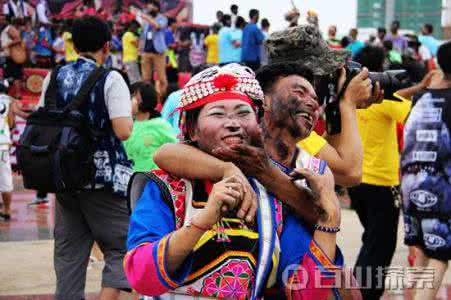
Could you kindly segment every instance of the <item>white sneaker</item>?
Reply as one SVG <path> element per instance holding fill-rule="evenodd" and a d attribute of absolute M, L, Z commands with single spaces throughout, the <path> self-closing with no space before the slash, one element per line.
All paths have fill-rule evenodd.
<path fill-rule="evenodd" d="M 28 206 L 32 206 L 41 204 L 45 204 L 49 202 L 49 201 L 48 197 L 42 198 L 37 197 L 35 198 L 34 198 L 32 202 L 28 204 Z"/>

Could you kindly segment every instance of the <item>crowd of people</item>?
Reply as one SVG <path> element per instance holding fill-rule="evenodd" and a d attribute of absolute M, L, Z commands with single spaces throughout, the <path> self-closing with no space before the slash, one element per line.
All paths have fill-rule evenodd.
<path fill-rule="evenodd" d="M 414 82 L 420 82 L 428 71 L 435 68 L 435 60 L 440 41 L 433 36 L 434 28 L 432 24 L 424 24 L 419 35 L 409 31 L 405 34 L 400 33 L 400 22 L 396 20 L 392 22 L 388 35 L 386 28 L 381 27 L 377 28 L 377 32 L 369 36 L 368 40 L 364 41 L 359 40 L 358 29 L 354 28 L 350 29 L 349 34 L 341 38 L 337 38 L 337 26 L 331 25 L 328 29 L 327 43 L 331 48 L 340 49 L 346 49 L 351 51 L 353 60 L 365 46 L 370 45 L 378 47 L 384 50 L 384 69 L 406 69 Z"/>
<path fill-rule="evenodd" d="M 231 5 L 229 14 L 217 11 L 217 21 L 205 31 L 183 32 L 176 22 L 162 14 L 160 1 L 150 0 L 142 7 L 132 6 L 127 11 L 116 10 L 112 16 L 89 1 L 77 9 L 74 21 L 51 19 L 45 0 L 40 0 L 36 8 L 21 0 L 9 0 L 2 8 L 8 22 L 1 35 L 3 82 L 0 86 L 0 104 L 4 105 L 0 126 L 1 163 L 0 168 L 0 189 L 3 201 L 2 219 L 11 220 L 12 174 L 9 159 L 10 131 L 16 113 L 26 119 L 30 115 L 17 106 L 17 86 L 22 84 L 22 69 L 26 66 L 54 68 L 45 79 L 37 109 L 46 111 L 51 94 L 55 91 L 56 109 L 62 109 L 76 100 L 86 81 L 100 68 L 104 71 L 93 85 L 81 110 L 89 127 L 101 133 L 93 145 L 94 177 L 75 192 L 62 190 L 56 193 L 54 258 L 57 299 L 83 299 L 87 266 L 94 241 L 103 253 L 105 262 L 100 299 L 117 299 L 120 290 L 163 299 L 204 297 L 224 299 L 290 298 L 303 299 L 360 299 L 379 299 L 384 292 L 385 277 L 396 247 L 400 210 L 404 210 L 405 242 L 410 248 L 409 261 L 419 272 L 434 268 L 433 289 L 414 288 L 414 299 L 434 299 L 448 264 L 451 247 L 449 180 L 449 104 L 451 100 L 451 41 L 441 43 L 433 37 L 433 26 L 425 24 L 420 35 L 400 35 L 400 22 L 394 21 L 388 35 L 383 27 L 365 42 L 358 41 L 358 29 L 351 29 L 348 36 L 337 38 L 337 26 L 330 26 L 325 40 L 318 28 L 319 16 L 309 11 L 308 24 L 297 26 L 299 14 L 289 13 L 289 29 L 269 35 L 270 21 L 260 18 L 258 9 L 250 9 L 247 20 L 239 15 L 239 6 Z M 346 188 L 364 231 L 351 286 L 338 282 L 349 278 L 336 237 L 341 228 L 341 214 L 336 185 Z M 320 97 L 319 83 L 327 70 L 334 70 L 338 78 L 336 94 L 340 131 L 330 133 L 322 115 L 332 105 Z M 413 83 L 390 94 L 384 92 L 385 86 L 371 79 L 370 72 L 381 72 L 404 68 Z M 351 77 L 345 67 L 351 58 L 363 68 Z M 25 58 L 19 61 L 17 46 L 25 48 Z M 182 73 L 188 73 L 190 78 L 180 83 Z"/>
<path fill-rule="evenodd" d="M 166 95 L 168 87 L 173 90 L 177 83 L 177 71 L 190 72 L 196 67 L 206 64 L 244 63 L 256 70 L 265 60 L 263 42 L 268 33 L 270 25 L 267 19 L 261 20 L 261 27 L 257 25 L 259 18 L 258 10 L 250 10 L 249 21 L 238 14 L 238 5 L 232 5 L 230 15 L 217 11 L 218 20 L 211 28 L 204 26 L 200 32 L 178 30 L 178 26 L 175 18 L 169 18 L 162 14 L 159 1 L 150 1 L 142 7 L 132 5 L 126 11 L 116 7 L 111 14 L 101 7 L 97 9 L 93 0 L 84 0 L 82 5 L 68 18 L 51 14 L 46 0 L 42 0 L 34 7 L 25 0 L 8 0 L 3 6 L 3 14 L 7 21 L 1 33 L 2 54 L 0 58 L 4 65 L 4 78 L 21 80 L 24 67 L 52 68 L 56 65 L 75 61 L 78 56 L 73 46 L 71 31 L 73 19 L 85 15 L 98 16 L 109 23 L 113 36 L 110 46 L 111 54 L 106 63 L 111 67 L 126 72 L 131 83 L 139 81 L 150 82 L 156 77 L 159 84 L 157 88 L 161 95 Z M 16 60 L 16 54 L 22 56 Z"/>

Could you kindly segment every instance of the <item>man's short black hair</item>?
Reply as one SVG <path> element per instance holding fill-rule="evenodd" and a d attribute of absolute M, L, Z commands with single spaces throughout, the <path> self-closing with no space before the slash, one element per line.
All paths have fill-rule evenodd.
<path fill-rule="evenodd" d="M 368 45 L 361 49 L 361 50 L 356 56 L 354 60 L 359 63 L 364 67 L 367 67 L 369 71 L 374 72 L 381 72 L 383 68 L 383 65 L 385 57 L 385 52 L 383 48 L 378 46 Z"/>
<path fill-rule="evenodd" d="M 268 19 L 265 18 L 261 20 L 261 27 L 264 28 L 268 28 L 270 27 L 270 23 L 269 23 Z"/>
<path fill-rule="evenodd" d="M 282 77 L 287 77 L 292 75 L 296 75 L 304 78 L 312 84 L 313 84 L 314 80 L 314 76 L 312 70 L 297 63 L 277 63 L 275 64 L 270 64 L 263 67 L 256 72 L 256 77 L 262 89 L 265 94 L 271 92 L 273 88 L 275 83 Z"/>
<path fill-rule="evenodd" d="M 450 61 L 451 53 L 451 41 L 448 41 L 440 46 L 437 52 L 437 60 L 439 65 L 443 72 L 447 75 L 451 75 L 451 59 Z"/>
<path fill-rule="evenodd" d="M 232 4 L 230 7 L 230 9 L 231 11 L 236 10 L 238 10 L 238 6 L 236 4 Z"/>
<path fill-rule="evenodd" d="M 110 28 L 106 22 L 97 17 L 91 16 L 86 16 L 76 20 L 73 25 L 72 32 L 72 36 L 75 48 L 80 52 L 96 52 L 102 49 L 112 38 L 111 32 Z"/>
<path fill-rule="evenodd" d="M 382 33 L 386 34 L 387 32 L 386 28 L 382 27 L 378 27 L 377 31 L 378 33 Z"/>
<path fill-rule="evenodd" d="M 235 22 L 235 28 L 244 28 L 246 26 L 246 22 L 244 18 L 240 16 L 238 16 Z"/>
<path fill-rule="evenodd" d="M 231 15 L 227 14 L 224 14 L 222 20 L 222 21 L 225 25 L 225 22 L 229 22 L 230 24 L 231 20 Z"/>
<path fill-rule="evenodd" d="M 434 30 L 434 28 L 432 24 L 428 23 L 426 23 L 425 25 L 424 23 L 424 28 L 426 29 L 428 34 L 432 34 Z"/>
<path fill-rule="evenodd" d="M 249 16 L 251 20 L 252 18 L 259 15 L 259 11 L 256 9 L 251 9 L 249 12 Z"/>

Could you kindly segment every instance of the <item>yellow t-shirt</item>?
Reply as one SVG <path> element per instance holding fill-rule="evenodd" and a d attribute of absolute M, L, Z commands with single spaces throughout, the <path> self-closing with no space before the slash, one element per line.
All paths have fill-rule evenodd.
<path fill-rule="evenodd" d="M 391 101 L 384 100 L 382 103 L 373 105 L 366 109 L 357 110 L 357 117 L 359 132 L 362 140 L 363 152 L 363 158 L 362 183 L 383 186 L 392 186 L 399 185 L 399 171 L 400 157 L 398 149 L 398 142 L 396 128 L 397 123 L 404 123 L 407 117 L 411 107 L 411 102 L 405 100 L 401 102 Z"/>
<path fill-rule="evenodd" d="M 305 150 L 306 152 L 312 156 L 316 156 L 324 146 L 327 142 L 324 138 L 319 135 L 314 131 L 312 131 L 310 135 L 306 138 L 298 142 L 298 146 Z"/>
<path fill-rule="evenodd" d="M 69 32 L 64 32 L 62 36 L 62 37 L 64 41 L 65 61 L 68 62 L 72 62 L 77 60 L 78 59 L 78 55 L 76 51 L 75 50 L 74 45 L 72 39 L 72 34 Z"/>
<path fill-rule="evenodd" d="M 219 62 L 219 53 L 218 46 L 219 36 L 216 34 L 210 34 L 205 38 L 204 42 L 207 48 L 207 63 L 210 64 L 218 64 Z"/>
<path fill-rule="evenodd" d="M 138 37 L 133 33 L 128 31 L 124 34 L 122 38 L 123 50 L 123 63 L 137 61 L 138 59 Z"/>

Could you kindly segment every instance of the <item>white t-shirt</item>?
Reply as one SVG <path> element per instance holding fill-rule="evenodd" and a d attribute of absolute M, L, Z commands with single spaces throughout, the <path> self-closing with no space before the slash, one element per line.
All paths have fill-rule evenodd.
<path fill-rule="evenodd" d="M 131 98 L 128 86 L 122 76 L 116 71 L 110 71 L 106 79 L 104 88 L 104 92 L 105 104 L 107 108 L 110 120 L 117 118 L 124 117 L 132 117 L 131 104 Z M 38 105 L 38 107 L 43 107 L 45 99 L 45 93 L 48 87 L 50 79 L 50 72 L 44 80 L 43 85 L 42 91 Z"/>
<path fill-rule="evenodd" d="M 60 51 L 64 51 L 64 41 L 62 37 L 57 37 L 53 43 L 52 47 L 57 50 Z M 57 53 L 55 55 L 55 61 L 58 63 L 62 61 L 65 57 L 65 54 Z"/>
<path fill-rule="evenodd" d="M 425 61 L 430 60 L 432 57 L 432 55 L 430 51 L 426 46 L 422 45 L 419 48 L 419 53 L 422 60 Z"/>
<path fill-rule="evenodd" d="M 8 95 L 2 94 L 0 94 L 0 150 L 8 150 L 11 143 L 11 135 L 9 126 L 8 121 L 8 117 L 10 110 L 11 99 Z"/>
<path fill-rule="evenodd" d="M 47 5 L 45 1 L 40 1 L 37 6 L 36 8 L 36 12 L 38 19 L 39 22 L 45 24 L 50 24 L 50 20 L 49 20 L 47 15 L 48 13 Z"/>
<path fill-rule="evenodd" d="M 8 31 L 9 31 L 11 25 L 7 25 L 3 30 L 0 35 L 0 42 L 3 49 L 3 56 L 9 57 L 10 56 L 10 52 L 9 47 L 4 47 L 9 44 L 10 44 L 12 40 L 9 35 Z"/>
<path fill-rule="evenodd" d="M 28 13 L 26 3 L 23 3 L 23 6 L 20 0 L 17 3 L 17 4 L 10 0 L 3 5 L 3 14 L 5 15 L 9 15 L 12 13 L 13 16 L 16 17 L 24 17 L 28 16 Z M 12 10 L 12 12 L 10 12 L 10 7 Z M 22 6 L 23 7 L 23 11 L 22 8 Z"/>

